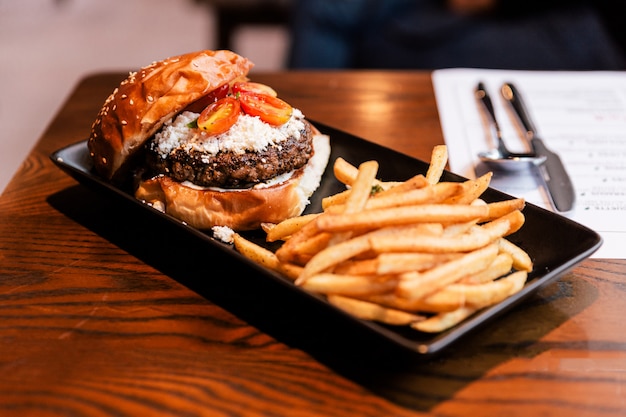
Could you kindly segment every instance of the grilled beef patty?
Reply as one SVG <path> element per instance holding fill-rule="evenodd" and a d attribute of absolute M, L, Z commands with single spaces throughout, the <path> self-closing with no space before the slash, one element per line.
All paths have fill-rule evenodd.
<path fill-rule="evenodd" d="M 254 184 L 263 182 L 282 174 L 295 170 L 304 166 L 313 154 L 312 135 L 309 124 L 305 123 L 299 139 L 291 137 L 277 145 L 272 145 L 261 151 L 257 152 L 247 151 L 242 154 L 231 152 L 220 152 L 214 155 L 197 150 L 188 151 L 182 148 L 176 149 L 163 159 L 153 147 L 147 146 L 147 159 L 150 169 L 151 175 L 166 174 L 178 181 L 189 181 L 200 186 L 227 188 L 244 188 Z"/>

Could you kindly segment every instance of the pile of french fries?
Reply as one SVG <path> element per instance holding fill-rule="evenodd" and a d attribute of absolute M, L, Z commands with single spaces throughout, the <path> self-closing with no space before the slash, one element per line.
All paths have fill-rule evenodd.
<path fill-rule="evenodd" d="M 502 301 L 523 288 L 533 264 L 529 254 L 505 238 L 521 228 L 525 220 L 522 210 L 525 204 L 524 199 L 511 199 L 486 204 L 480 197 L 490 184 L 491 174 L 463 182 L 442 182 L 441 178 L 448 160 L 447 147 L 441 144 L 433 149 L 427 173 L 417 175 L 403 182 L 385 182 L 377 179 L 378 165 L 377 161 L 367 161 L 357 167 L 338 157 L 333 166 L 335 177 L 346 186 L 346 190 L 323 199 L 323 213 L 304 215 L 286 220 L 278 224 L 264 224 L 267 242 L 284 241 L 275 253 L 238 235 L 234 234 L 234 246 L 244 256 L 282 274 L 304 289 L 325 296 L 330 303 L 362 319 L 400 326 L 408 326 L 421 332 L 436 333 L 451 328 L 479 310 Z"/>

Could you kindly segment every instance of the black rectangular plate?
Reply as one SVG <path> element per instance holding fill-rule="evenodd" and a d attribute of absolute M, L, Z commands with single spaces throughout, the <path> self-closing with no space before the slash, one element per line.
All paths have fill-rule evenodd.
<path fill-rule="evenodd" d="M 526 205 L 524 212 L 526 222 L 520 231 L 510 236 L 509 240 L 525 249 L 533 259 L 534 267 L 524 288 L 518 293 L 498 304 L 482 310 L 451 329 L 437 334 L 426 334 L 404 327 L 396 327 L 360 320 L 349 316 L 323 299 L 296 286 L 279 274 L 254 264 L 234 250 L 232 246 L 215 239 L 208 233 L 200 231 L 135 199 L 130 191 L 118 188 L 101 179 L 93 172 L 86 141 L 81 141 L 58 150 L 50 155 L 51 160 L 61 169 L 79 182 L 99 192 L 113 194 L 154 214 L 156 221 L 172 222 L 186 232 L 200 237 L 209 249 L 230 257 L 231 261 L 247 264 L 254 271 L 266 278 L 280 282 L 292 289 L 293 297 L 312 297 L 318 299 L 320 307 L 350 320 L 381 338 L 421 355 L 431 355 L 439 352 L 469 332 L 500 315 L 547 284 L 554 281 L 596 251 L 602 245 L 602 239 L 597 233 L 567 218 L 530 204 Z M 333 162 L 338 156 L 356 165 L 368 160 L 378 160 L 380 168 L 378 177 L 385 181 L 405 180 L 419 173 L 425 174 L 429 164 L 320 123 L 314 122 L 321 131 L 330 136 L 332 149 L 330 161 L 320 185 L 304 213 L 321 212 L 321 200 L 346 188 L 335 179 L 332 169 Z M 497 201 L 513 197 L 489 188 L 482 196 L 487 202 Z M 277 248 L 264 243 L 262 232 L 250 232 L 245 236 L 271 249 Z M 464 181 L 464 178 L 446 171 L 441 178 L 445 181 Z"/>

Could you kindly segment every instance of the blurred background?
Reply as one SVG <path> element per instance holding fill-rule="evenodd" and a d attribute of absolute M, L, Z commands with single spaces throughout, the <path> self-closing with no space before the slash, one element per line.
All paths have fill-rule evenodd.
<path fill-rule="evenodd" d="M 622 22 L 626 12 L 626 0 L 105 0 L 0 0 L 0 192 L 4 188 L 80 79 L 95 71 L 133 71 L 156 60 L 200 49 L 230 49 L 253 60 L 256 72 L 284 69 L 433 69 L 453 67 L 493 68 L 536 70 L 626 70 L 626 34 Z"/>
<path fill-rule="evenodd" d="M 284 64 L 288 39 L 287 30 L 279 24 L 280 10 L 265 9 L 269 15 L 253 14 L 248 24 L 235 27 L 230 31 L 223 26 L 218 27 L 218 15 L 228 19 L 240 0 L 0 0 L 0 188 L 1 192 L 80 79 L 90 73 L 102 71 L 126 71 L 135 70 L 157 59 L 195 50 L 217 48 L 219 43 L 229 41 L 232 49 L 256 62 L 255 71 L 281 69 Z"/>

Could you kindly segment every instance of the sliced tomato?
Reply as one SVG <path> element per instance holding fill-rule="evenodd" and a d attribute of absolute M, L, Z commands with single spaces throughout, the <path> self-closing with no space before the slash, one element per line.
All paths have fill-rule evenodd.
<path fill-rule="evenodd" d="M 253 82 L 238 82 L 233 85 L 232 90 L 235 95 L 238 93 L 250 93 L 263 94 L 268 95 L 273 97 L 277 97 L 277 92 L 272 88 L 264 84 Z"/>
<path fill-rule="evenodd" d="M 241 109 L 239 101 L 231 97 L 224 97 L 206 107 L 201 113 L 197 121 L 198 128 L 202 129 L 212 135 L 216 135 L 228 131 L 237 120 L 241 111 Z"/>
<path fill-rule="evenodd" d="M 239 99 L 243 111 L 250 116 L 258 116 L 262 121 L 275 126 L 279 126 L 287 122 L 291 116 L 293 110 L 291 105 L 278 98 L 263 94 L 249 93 L 240 94 Z"/>
<path fill-rule="evenodd" d="M 199 113 L 209 105 L 217 101 L 218 100 L 227 96 L 230 88 L 229 84 L 224 84 L 211 92 L 192 103 L 187 106 L 184 110 L 186 111 L 190 111 L 195 113 Z"/>

